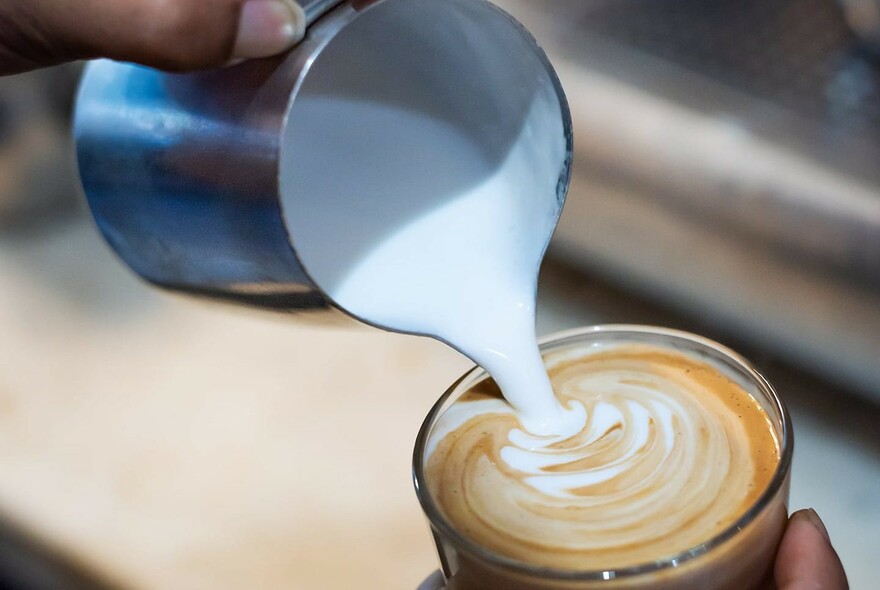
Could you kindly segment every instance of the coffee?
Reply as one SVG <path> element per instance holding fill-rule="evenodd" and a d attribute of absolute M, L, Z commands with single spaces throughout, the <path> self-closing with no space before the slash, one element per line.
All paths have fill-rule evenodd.
<path fill-rule="evenodd" d="M 791 449 L 787 418 L 772 389 L 746 362 L 716 344 L 678 332 L 628 326 L 623 329 L 607 328 L 570 335 L 544 348 L 546 365 L 557 399 L 571 415 L 583 417 L 578 428 L 551 436 L 529 432 L 489 376 L 479 370 L 466 377 L 431 414 L 420 436 L 416 462 L 418 489 L 436 537 L 450 590 L 485 588 L 527 589 L 564 588 L 650 588 L 752 590 L 765 578 L 784 525 Z"/>
<path fill-rule="evenodd" d="M 779 461 L 779 449 L 767 413 L 743 388 L 709 365 L 678 352 L 646 345 L 631 345 L 590 352 L 550 367 L 549 373 L 558 398 L 565 406 L 585 408 L 588 418 L 582 430 L 566 436 L 538 437 L 526 433 L 492 381 L 483 381 L 456 402 L 438 422 L 426 473 L 430 492 L 449 522 L 477 543 L 501 555 L 537 566 L 572 570 L 615 569 L 646 563 L 684 551 L 716 536 L 744 514 L 766 488 Z"/>

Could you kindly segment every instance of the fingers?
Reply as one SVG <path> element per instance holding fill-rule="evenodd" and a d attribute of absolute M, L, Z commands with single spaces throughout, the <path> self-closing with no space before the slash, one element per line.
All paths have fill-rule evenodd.
<path fill-rule="evenodd" d="M 282 52 L 300 40 L 306 27 L 303 11 L 294 0 L 9 0 L 0 4 L 0 73 L 9 73 L 80 58 L 105 57 L 176 71 L 190 70 L 222 65 L 236 58 L 264 57 Z"/>
<path fill-rule="evenodd" d="M 790 520 L 778 553 L 775 569 L 775 579 L 778 590 L 848 590 L 848 585 L 844 569 L 831 543 L 825 526 L 813 510 L 802 510 L 794 514 Z"/>

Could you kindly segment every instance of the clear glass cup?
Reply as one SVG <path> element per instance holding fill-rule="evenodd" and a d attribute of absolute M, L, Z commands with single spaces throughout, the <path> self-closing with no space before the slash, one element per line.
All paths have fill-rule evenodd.
<path fill-rule="evenodd" d="M 772 571 L 773 560 L 786 524 L 793 445 L 792 425 L 787 410 L 768 381 L 745 359 L 733 351 L 713 341 L 685 332 L 645 326 L 612 325 L 588 328 L 556 334 L 542 341 L 541 348 L 545 356 L 591 344 L 640 343 L 664 347 L 696 357 L 716 368 L 741 386 L 761 404 L 769 417 L 780 445 L 780 461 L 768 487 L 743 516 L 721 533 L 686 551 L 651 562 L 615 570 L 571 571 L 537 567 L 496 554 L 460 534 L 443 516 L 430 496 L 424 474 L 426 445 L 436 421 L 455 400 L 489 375 L 478 367 L 467 373 L 446 391 L 428 415 L 417 438 L 414 454 L 414 475 L 416 492 L 431 529 L 439 555 L 443 581 L 438 580 L 429 584 L 450 590 L 627 590 L 631 589 L 690 590 L 756 590 L 765 587 Z"/>

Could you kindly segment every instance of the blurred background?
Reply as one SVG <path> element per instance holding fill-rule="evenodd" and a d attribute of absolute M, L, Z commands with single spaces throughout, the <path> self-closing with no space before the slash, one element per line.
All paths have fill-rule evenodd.
<path fill-rule="evenodd" d="M 409 466 L 412 441 L 428 408 L 470 363 L 439 343 L 364 329 L 319 329 L 276 317 L 205 305 L 148 290 L 115 260 L 90 223 L 78 191 L 69 139 L 69 116 L 79 65 L 0 80 L 0 590 L 36 589 L 413 588 L 436 566 L 429 535 L 411 489 Z M 871 0 L 507 0 L 500 2 L 529 25 L 557 65 L 572 106 L 576 136 L 575 179 L 542 277 L 539 325 L 541 333 L 596 323 L 648 323 L 697 331 L 742 351 L 763 369 L 793 410 L 797 437 L 791 507 L 814 507 L 823 515 L 856 590 L 874 588 L 880 576 L 880 240 L 880 2 Z"/>

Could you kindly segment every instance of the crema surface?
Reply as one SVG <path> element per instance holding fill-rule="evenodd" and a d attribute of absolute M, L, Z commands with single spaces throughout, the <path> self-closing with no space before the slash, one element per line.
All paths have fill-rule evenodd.
<path fill-rule="evenodd" d="M 779 460 L 779 446 L 767 413 L 743 388 L 709 364 L 670 349 L 635 344 L 581 350 L 550 363 L 549 375 L 559 401 L 583 419 L 568 432 L 553 437 L 529 435 L 492 381 L 483 381 L 452 405 L 437 422 L 428 444 L 426 476 L 430 494 L 448 521 L 462 534 L 491 551 L 533 565 L 574 570 L 607 570 L 646 563 L 677 554 L 712 539 L 744 514 L 768 486 Z"/>

